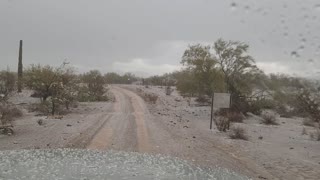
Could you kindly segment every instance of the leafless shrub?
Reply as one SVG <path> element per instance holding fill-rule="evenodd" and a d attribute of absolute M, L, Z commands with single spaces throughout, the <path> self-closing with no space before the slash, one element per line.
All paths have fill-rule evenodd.
<path fill-rule="evenodd" d="M 316 131 L 309 134 L 310 135 L 310 139 L 313 140 L 320 141 L 320 131 L 318 128 Z"/>
<path fill-rule="evenodd" d="M 234 111 L 232 111 L 228 109 L 220 109 L 214 113 L 216 114 L 214 115 L 218 116 L 222 116 L 228 118 L 230 122 L 233 122 L 242 123 L 245 117 L 242 113 Z"/>
<path fill-rule="evenodd" d="M 137 91 L 138 95 L 144 99 L 144 101 L 154 104 L 157 102 L 158 98 L 158 96 L 154 94 L 146 93 L 144 93 L 141 89 L 137 89 Z"/>
<path fill-rule="evenodd" d="M 235 122 L 242 123 L 244 119 L 244 115 L 238 112 L 229 112 L 227 116 L 230 122 Z"/>
<path fill-rule="evenodd" d="M 233 139 L 237 139 L 248 140 L 248 137 L 246 132 L 244 128 L 237 126 L 239 127 L 233 127 L 230 132 L 229 135 L 230 138 Z"/>
<path fill-rule="evenodd" d="M 208 105 L 210 100 L 208 97 L 204 96 L 200 96 L 198 97 L 197 97 L 195 101 L 199 103 L 201 105 Z"/>
<path fill-rule="evenodd" d="M 48 115 L 50 112 L 49 102 L 45 101 L 44 102 L 38 103 L 30 104 L 28 108 L 29 112 L 37 112 L 42 114 L 43 115 Z"/>
<path fill-rule="evenodd" d="M 279 124 L 276 119 L 275 115 L 270 113 L 266 113 L 262 114 L 262 120 L 261 122 L 266 125 L 279 125 Z"/>
<path fill-rule="evenodd" d="M 156 95 L 149 95 L 149 99 L 151 103 L 155 104 L 158 98 L 158 96 Z"/>
<path fill-rule="evenodd" d="M 306 128 L 304 126 L 302 130 L 302 135 L 307 135 L 308 134 Z"/>
<path fill-rule="evenodd" d="M 4 125 L 5 125 L 9 123 L 14 120 L 14 119 L 22 116 L 23 114 L 21 110 L 16 107 L 13 106 L 13 107 L 7 104 L 4 104 L 0 105 L 0 114 L 1 118 L 0 116 L 1 124 Z"/>
<path fill-rule="evenodd" d="M 218 130 L 222 132 L 226 132 L 226 130 L 229 130 L 230 124 L 230 122 L 228 118 L 221 116 L 217 117 L 214 120 L 216 126 Z"/>
<path fill-rule="evenodd" d="M 306 118 L 305 118 L 302 123 L 304 124 L 302 125 L 313 127 L 315 127 L 315 123 L 312 119 Z"/>

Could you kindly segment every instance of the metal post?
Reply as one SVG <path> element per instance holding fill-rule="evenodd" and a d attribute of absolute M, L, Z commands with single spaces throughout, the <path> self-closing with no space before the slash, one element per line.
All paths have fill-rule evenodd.
<path fill-rule="evenodd" d="M 213 117 L 213 104 L 214 96 L 214 92 L 212 95 L 211 109 L 211 114 L 210 125 L 210 129 L 212 129 Z"/>

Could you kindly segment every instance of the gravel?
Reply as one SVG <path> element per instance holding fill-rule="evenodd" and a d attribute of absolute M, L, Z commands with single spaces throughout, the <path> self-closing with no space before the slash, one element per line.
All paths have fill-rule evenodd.
<path fill-rule="evenodd" d="M 225 169 L 220 168 L 212 169 L 203 169 L 189 164 L 185 161 L 180 160 L 176 158 L 172 158 L 158 155 L 153 156 L 144 154 L 123 152 L 117 152 L 113 151 L 103 152 L 87 150 L 63 149 L 55 149 L 53 150 L 30 150 L 8 151 L 0 151 L 0 179 L 86 179 L 120 179 L 143 180 L 155 179 L 162 180 L 181 179 L 185 180 L 204 179 L 225 179 L 240 180 L 249 178 L 240 176 Z"/>

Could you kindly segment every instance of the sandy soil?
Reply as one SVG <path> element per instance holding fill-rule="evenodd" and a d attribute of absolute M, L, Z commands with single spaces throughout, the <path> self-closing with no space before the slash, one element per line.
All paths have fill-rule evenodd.
<path fill-rule="evenodd" d="M 17 94 L 10 99 L 12 103 L 23 109 L 23 117 L 18 119 L 14 123 L 14 135 L 10 136 L 0 135 L 0 150 L 19 149 L 49 148 L 74 147 L 85 147 L 86 144 L 107 119 L 108 115 L 112 109 L 112 102 L 90 103 L 80 103 L 77 108 L 72 108 L 70 113 L 66 115 L 61 119 L 55 119 L 45 116 L 37 116 L 37 112 L 29 112 L 26 110 L 27 106 L 31 103 L 39 102 L 39 99 L 30 97 L 31 91 L 24 91 L 23 93 Z M 43 121 L 43 125 L 40 126 L 37 121 L 40 119 Z"/>
<path fill-rule="evenodd" d="M 320 175 L 320 143 L 309 139 L 309 135 L 302 135 L 301 119 L 291 119 L 279 118 L 280 126 L 267 126 L 259 123 L 259 117 L 251 116 L 243 123 L 237 125 L 244 127 L 248 132 L 250 141 L 236 140 L 231 140 L 226 133 L 220 133 L 215 129 L 209 131 L 210 108 L 205 106 L 199 107 L 192 101 L 191 105 L 175 91 L 169 96 L 165 95 L 165 89 L 157 87 L 146 88 L 141 86 L 129 85 L 131 86 L 112 86 L 110 89 L 115 98 L 115 102 L 91 103 L 81 103 L 78 108 L 72 109 L 70 113 L 61 119 L 49 119 L 37 116 L 33 113 L 25 112 L 23 118 L 16 120 L 14 129 L 16 133 L 12 136 L 6 136 L 0 135 L 0 150 L 11 149 L 56 148 L 65 147 L 110 150 L 131 151 L 154 154 L 160 154 L 182 158 L 200 166 L 213 168 L 219 166 L 256 179 L 318 179 Z M 14 96 L 11 101 L 19 106 L 24 107 L 29 103 L 37 101 L 37 99 L 29 97 L 30 91 Z M 144 101 L 137 93 L 137 87 L 146 93 L 155 94 L 160 97 L 155 104 Z M 44 125 L 40 126 L 36 123 L 38 119 L 43 119 Z M 309 133 L 312 128 L 306 128 Z"/>
<path fill-rule="evenodd" d="M 310 140 L 309 135 L 302 135 L 302 119 L 296 118 L 289 119 L 278 117 L 279 126 L 269 126 L 261 124 L 259 117 L 252 115 L 246 119 L 243 123 L 232 125 L 244 127 L 247 131 L 249 136 L 249 141 L 237 140 L 233 140 L 228 137 L 227 133 L 220 133 L 216 129 L 209 131 L 210 108 L 195 106 L 194 101 L 189 107 L 186 99 L 183 99 L 175 90 L 171 96 L 165 96 L 165 88 L 155 87 L 146 88 L 141 86 L 139 87 L 128 86 L 124 87 L 134 91 L 138 88 L 143 90 L 143 92 L 157 94 L 159 98 L 156 104 L 147 104 L 156 125 L 165 129 L 167 138 L 164 143 L 169 144 L 171 148 L 164 146 L 159 146 L 158 152 L 176 156 L 191 160 L 198 164 L 211 167 L 217 165 L 231 169 L 258 179 L 319 179 L 320 175 L 320 142 Z M 308 133 L 314 130 L 310 127 L 305 127 Z"/>

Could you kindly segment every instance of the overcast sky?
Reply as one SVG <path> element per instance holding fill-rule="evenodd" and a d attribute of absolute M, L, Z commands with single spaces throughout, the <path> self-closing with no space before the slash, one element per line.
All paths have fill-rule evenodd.
<path fill-rule="evenodd" d="M 8 66 L 12 69 L 17 69 L 19 39 L 24 39 L 24 65 L 35 63 L 59 65 L 66 59 L 77 68 L 78 72 L 83 72 L 92 69 L 98 69 L 104 72 L 133 72 L 139 75 L 149 75 L 160 74 L 173 71 L 180 68 L 181 57 L 188 44 L 197 43 L 211 44 L 219 38 L 242 41 L 250 45 L 250 53 L 255 59 L 259 67 L 263 69 L 268 73 L 278 72 L 309 76 L 320 76 L 320 2 L 309 0 L 181 0 L 52 0 L 0 0 L 0 68 L 4 69 Z"/>

